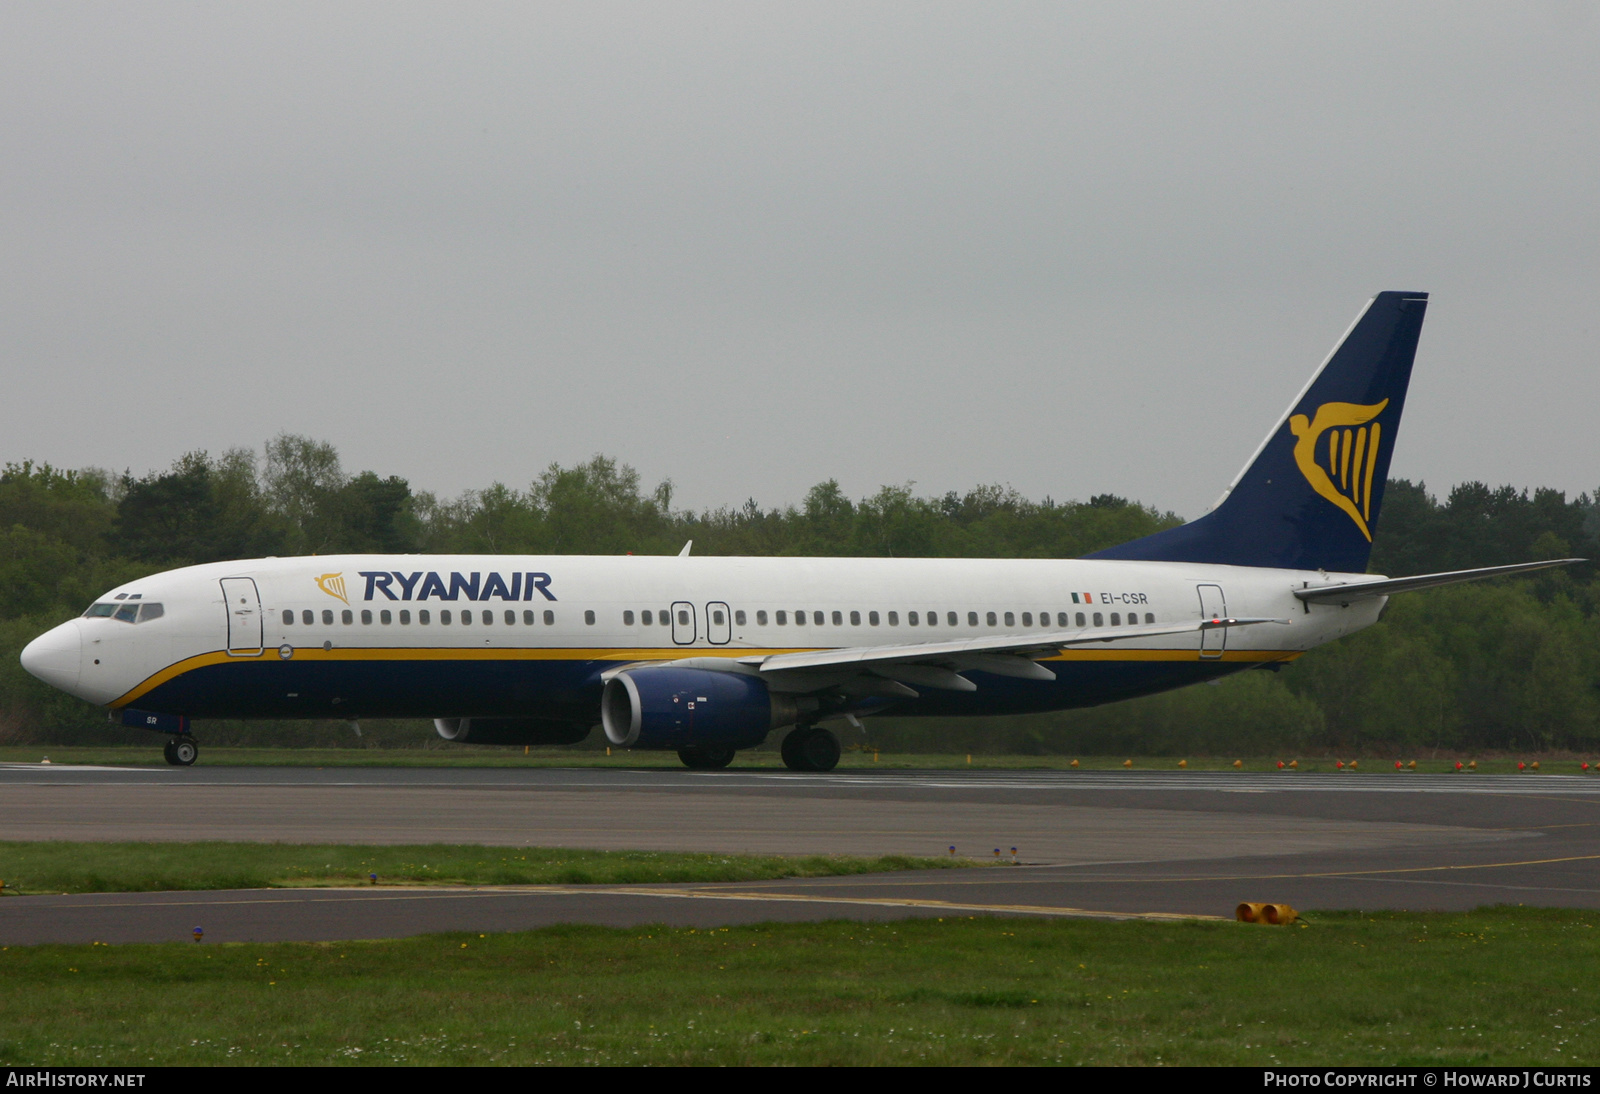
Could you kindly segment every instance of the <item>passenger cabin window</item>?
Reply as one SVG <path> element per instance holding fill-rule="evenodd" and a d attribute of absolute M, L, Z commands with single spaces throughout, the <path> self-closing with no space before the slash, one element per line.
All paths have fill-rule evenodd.
<path fill-rule="evenodd" d="M 352 625 L 354 622 L 354 615 L 351 609 L 344 609 L 341 613 L 341 622 L 345 625 Z"/>
<path fill-rule="evenodd" d="M 868 621 L 871 626 L 878 626 L 880 622 L 880 617 L 878 611 L 869 611 L 868 616 Z"/>
<path fill-rule="evenodd" d="M 1086 626 L 1086 618 L 1084 613 L 1078 612 L 1075 617 L 1075 622 L 1077 627 L 1082 628 Z"/>
<path fill-rule="evenodd" d="M 411 622 L 411 614 L 409 610 L 401 610 L 399 613 L 399 621 L 401 625 L 409 625 Z"/>
<path fill-rule="evenodd" d="M 302 611 L 302 621 L 304 625 L 313 625 L 315 621 L 315 617 L 312 610 L 307 609 Z"/>
<path fill-rule="evenodd" d="M 529 609 L 523 611 L 522 618 L 523 624 L 530 626 L 535 625 L 536 621 L 536 615 L 533 610 Z M 403 616 L 401 621 L 404 621 Z"/>
<path fill-rule="evenodd" d="M 775 613 L 775 617 L 776 625 L 782 626 L 787 624 L 787 612 L 783 610 L 777 610 Z"/>
<path fill-rule="evenodd" d="M 380 611 L 380 623 L 383 625 L 390 625 L 392 622 L 392 615 L 390 610 L 385 609 Z"/>
<path fill-rule="evenodd" d="M 724 624 L 725 620 L 725 614 L 723 609 L 713 609 L 712 616 L 713 623 L 719 626 Z"/>
<path fill-rule="evenodd" d="M 687 626 L 691 625 L 691 618 L 688 610 L 678 610 L 678 625 Z M 586 622 L 593 623 L 592 612 L 586 612 Z"/>
<path fill-rule="evenodd" d="M 630 610 L 625 610 L 623 613 L 623 623 L 627 626 L 632 626 L 634 623 L 634 612 Z"/>
<path fill-rule="evenodd" d="M 794 612 L 794 621 L 797 626 L 807 624 L 807 612 L 803 610 L 798 610 Z"/>
<path fill-rule="evenodd" d="M 473 612 L 469 609 L 467 610 L 461 610 L 460 617 L 461 625 L 470 625 L 473 621 Z"/>
<path fill-rule="evenodd" d="M 284 625 L 293 625 L 294 621 L 294 612 L 290 609 L 285 609 L 282 613 L 282 621 Z"/>
<path fill-rule="evenodd" d="M 1004 613 L 1004 624 L 1008 627 L 1015 627 L 1015 614 L 1009 611 Z"/>
<path fill-rule="evenodd" d="M 641 623 L 644 625 L 653 625 L 653 611 L 647 609 L 640 612 Z"/>
<path fill-rule="evenodd" d="M 1093 622 L 1094 626 L 1099 627 L 1103 625 L 1103 615 L 1097 612 L 1093 614 Z"/>
<path fill-rule="evenodd" d="M 440 611 L 439 616 L 439 621 L 441 625 L 450 625 L 452 618 L 452 614 L 450 610 L 445 609 Z"/>
<path fill-rule="evenodd" d="M 491 625 L 494 621 L 494 615 L 492 610 L 486 610 L 481 611 L 482 623 L 485 625 Z"/>
<path fill-rule="evenodd" d="M 507 626 L 516 624 L 516 611 L 508 609 L 504 613 L 504 621 Z"/>
<path fill-rule="evenodd" d="M 861 614 L 858 610 L 854 610 L 849 613 L 850 622 L 852 626 L 861 626 Z"/>
<path fill-rule="evenodd" d="M 543 613 L 543 621 L 545 625 L 554 625 L 555 621 L 555 613 L 551 610 L 545 610 Z"/>
<path fill-rule="evenodd" d="M 907 622 L 908 626 L 917 626 L 919 621 L 918 612 L 914 611 L 907 612 Z"/>
<path fill-rule="evenodd" d="M 952 611 L 947 613 L 947 625 L 953 627 L 958 625 L 958 614 Z"/>
<path fill-rule="evenodd" d="M 586 610 L 584 613 L 584 620 L 586 625 L 594 625 L 596 621 L 596 616 L 594 610 Z"/>
<path fill-rule="evenodd" d="M 899 624 L 898 612 L 891 611 L 887 613 L 887 621 L 889 626 L 898 626 Z"/>
<path fill-rule="evenodd" d="M 746 612 L 743 609 L 735 610 L 734 617 L 735 624 L 739 626 L 745 626 L 747 622 Z"/>
<path fill-rule="evenodd" d="M 1032 626 L 1033 620 L 1031 612 L 1023 612 L 1021 616 L 1023 626 Z"/>
<path fill-rule="evenodd" d="M 431 621 L 430 610 L 423 609 L 418 611 L 418 621 L 419 625 L 429 625 Z"/>
<path fill-rule="evenodd" d="M 363 625 L 371 625 L 373 621 L 373 615 L 371 611 L 364 609 L 361 613 L 361 621 Z"/>
<path fill-rule="evenodd" d="M 825 624 L 825 614 L 821 611 L 815 611 L 813 614 L 813 624 L 820 626 Z"/>
<path fill-rule="evenodd" d="M 764 610 L 757 610 L 756 617 L 757 625 L 762 626 L 766 626 L 768 623 L 768 613 Z"/>
<path fill-rule="evenodd" d="M 1114 612 L 1110 614 L 1110 626 L 1118 626 L 1121 624 L 1120 613 Z"/>
<path fill-rule="evenodd" d="M 324 609 L 322 612 L 322 622 L 324 625 L 331 626 L 334 622 L 334 617 L 331 609 Z"/>
<path fill-rule="evenodd" d="M 996 613 L 992 612 L 986 612 L 986 622 L 988 626 L 993 627 L 997 625 L 997 620 Z"/>
<path fill-rule="evenodd" d="M 1144 619 L 1146 624 L 1153 625 L 1156 621 L 1155 617 L 1153 613 L 1145 613 Z"/>
<path fill-rule="evenodd" d="M 967 620 L 969 627 L 977 627 L 979 623 L 978 614 L 977 612 L 973 611 L 968 613 Z"/>
<path fill-rule="evenodd" d="M 926 613 L 928 626 L 937 626 L 938 622 L 938 613 L 935 611 L 930 611 Z"/>
<path fill-rule="evenodd" d="M 1069 615 L 1065 612 L 1060 612 L 1057 616 L 1058 625 L 1062 628 L 1069 627 Z M 1080 612 L 1078 625 L 1082 627 L 1082 616 Z"/>
<path fill-rule="evenodd" d="M 832 612 L 832 625 L 839 626 L 843 625 L 843 612 L 836 610 Z"/>

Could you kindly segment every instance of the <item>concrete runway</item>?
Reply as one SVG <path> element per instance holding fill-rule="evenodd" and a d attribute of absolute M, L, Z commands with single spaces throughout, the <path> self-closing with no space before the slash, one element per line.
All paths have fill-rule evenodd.
<path fill-rule="evenodd" d="M 1600 908 L 1600 779 L 1571 776 L 1147 772 L 846 771 L 817 776 L 767 771 L 688 772 L 614 769 L 136 768 L 0 765 L 0 840 L 275 840 L 287 842 L 447 843 L 772 853 L 941 854 L 951 845 L 974 859 L 1017 846 L 1021 866 L 743 884 L 445 889 L 283 890 L 7 898 L 0 902 L 0 943 L 184 939 L 198 922 L 209 940 L 334 939 L 387 937 L 444 930 L 512 930 L 563 922 L 711 925 L 765 921 L 965 914 L 1227 916 L 1239 900 L 1281 900 L 1302 908 L 1466 908 L 1497 903 Z"/>

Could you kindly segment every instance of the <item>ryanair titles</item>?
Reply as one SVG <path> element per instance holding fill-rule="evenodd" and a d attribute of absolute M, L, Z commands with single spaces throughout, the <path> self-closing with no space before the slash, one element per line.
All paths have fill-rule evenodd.
<path fill-rule="evenodd" d="M 550 591 L 551 575 L 538 572 L 509 574 L 509 579 L 497 572 L 464 574 L 452 571 L 447 578 L 436 572 L 360 571 L 359 575 L 367 580 L 363 600 L 371 601 L 380 596 L 392 601 L 460 600 L 485 601 L 496 598 L 506 601 L 530 601 L 537 592 L 547 601 L 556 601 L 557 597 Z"/>

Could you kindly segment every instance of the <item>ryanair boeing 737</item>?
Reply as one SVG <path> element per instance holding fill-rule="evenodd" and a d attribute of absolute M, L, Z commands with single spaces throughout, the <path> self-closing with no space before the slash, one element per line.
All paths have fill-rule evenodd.
<path fill-rule="evenodd" d="M 167 759 L 184 766 L 197 758 L 190 718 L 432 717 L 442 738 L 469 743 L 561 745 L 579 742 L 599 722 L 611 746 L 674 751 L 692 768 L 719 768 L 784 727 L 782 758 L 794 770 L 825 771 L 837 764 L 840 743 L 821 721 L 891 712 L 898 716 L 996 715 L 1083 707 L 1157 692 L 1279 663 L 1376 622 L 1391 594 L 1578 561 L 1558 560 L 1392 579 L 1365 574 L 1426 304 L 1426 293 L 1384 292 L 1372 299 L 1211 511 L 1190 523 L 1076 560 L 688 557 L 496 556 L 334 556 L 251 560 L 186 567 L 127 583 L 25 647 L 21 662 L 33 676 L 109 710 L 123 724 L 168 734 Z"/>

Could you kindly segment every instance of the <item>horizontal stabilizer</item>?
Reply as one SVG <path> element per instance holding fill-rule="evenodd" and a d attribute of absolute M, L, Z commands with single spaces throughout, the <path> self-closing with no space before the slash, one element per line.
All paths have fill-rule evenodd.
<path fill-rule="evenodd" d="M 1533 571 L 1588 561 L 1584 559 L 1570 558 L 1378 580 L 1310 586 L 1293 592 L 1296 597 L 1308 603 L 1332 603 L 1347 604 L 1356 600 L 1391 595 L 1397 593 L 1474 581 L 1493 577 Z"/>

